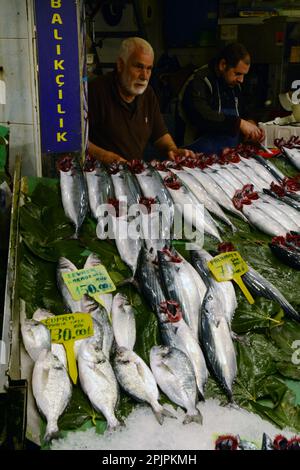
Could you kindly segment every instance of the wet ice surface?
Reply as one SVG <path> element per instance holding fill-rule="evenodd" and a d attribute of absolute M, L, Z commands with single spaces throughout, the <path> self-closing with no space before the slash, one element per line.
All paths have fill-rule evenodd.
<path fill-rule="evenodd" d="M 178 419 L 166 418 L 162 426 L 158 424 L 149 406 L 138 405 L 125 421 L 125 425 L 116 431 L 106 432 L 102 435 L 96 434 L 94 429 L 80 432 L 69 432 L 66 438 L 53 441 L 52 450 L 75 449 L 108 450 L 207 450 L 214 449 L 214 443 L 217 436 L 223 434 L 239 434 L 241 438 L 254 442 L 260 449 L 263 431 L 273 439 L 276 434 L 283 434 L 287 437 L 291 437 L 295 434 L 285 430 L 280 430 L 267 421 L 262 420 L 259 416 L 239 408 L 225 407 L 219 406 L 217 400 L 210 399 L 200 405 L 200 409 L 203 416 L 203 426 L 195 423 L 183 425 L 184 412 L 179 407 L 176 412 L 171 406 L 165 405 Z"/>

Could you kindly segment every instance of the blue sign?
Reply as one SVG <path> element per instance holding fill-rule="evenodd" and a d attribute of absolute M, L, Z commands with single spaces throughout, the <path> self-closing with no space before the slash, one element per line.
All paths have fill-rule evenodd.
<path fill-rule="evenodd" d="M 42 153 L 59 153 L 80 151 L 82 143 L 81 132 L 80 72 L 79 63 L 77 17 L 76 0 L 35 0 L 35 10 L 37 34 L 38 64 L 40 107 L 41 141 Z"/>

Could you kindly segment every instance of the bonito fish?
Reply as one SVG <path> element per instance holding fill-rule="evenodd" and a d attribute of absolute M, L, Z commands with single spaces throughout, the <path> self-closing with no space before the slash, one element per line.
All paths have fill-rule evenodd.
<path fill-rule="evenodd" d="M 88 207 L 88 197 L 84 177 L 79 164 L 73 156 L 67 156 L 59 160 L 57 165 L 60 173 L 60 185 L 62 202 L 66 217 L 75 225 L 75 231 L 74 238 L 78 238 L 80 228 L 86 216 Z"/>
<path fill-rule="evenodd" d="M 108 359 L 103 352 L 100 344 L 96 339 L 92 338 L 83 344 L 79 352 L 78 361 L 79 375 L 81 386 L 91 402 L 93 407 L 104 415 L 107 421 L 109 429 L 114 429 L 120 424 L 115 415 L 115 411 L 119 397 L 119 391 L 115 375 Z"/>

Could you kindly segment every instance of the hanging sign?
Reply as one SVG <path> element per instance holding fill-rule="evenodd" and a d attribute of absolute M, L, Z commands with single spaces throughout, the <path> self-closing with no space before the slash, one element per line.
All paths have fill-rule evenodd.
<path fill-rule="evenodd" d="M 75 0 L 35 0 L 35 9 L 38 64 L 41 141 L 42 153 L 58 153 L 81 151 L 81 112 L 80 89 L 80 76 L 78 42 L 77 9 Z"/>

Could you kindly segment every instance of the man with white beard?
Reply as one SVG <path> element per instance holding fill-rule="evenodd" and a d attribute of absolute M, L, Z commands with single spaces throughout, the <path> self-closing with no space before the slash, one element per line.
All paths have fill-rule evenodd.
<path fill-rule="evenodd" d="M 152 142 L 160 154 L 165 158 L 174 159 L 175 155 L 193 156 L 192 150 L 178 149 L 165 124 L 159 108 L 158 101 L 149 83 L 154 61 L 154 53 L 150 44 L 141 38 L 133 37 L 124 40 L 121 45 L 118 56 L 115 70 L 103 76 L 99 76 L 89 84 L 89 154 L 106 164 L 137 159 L 142 159 L 148 141 Z"/>

